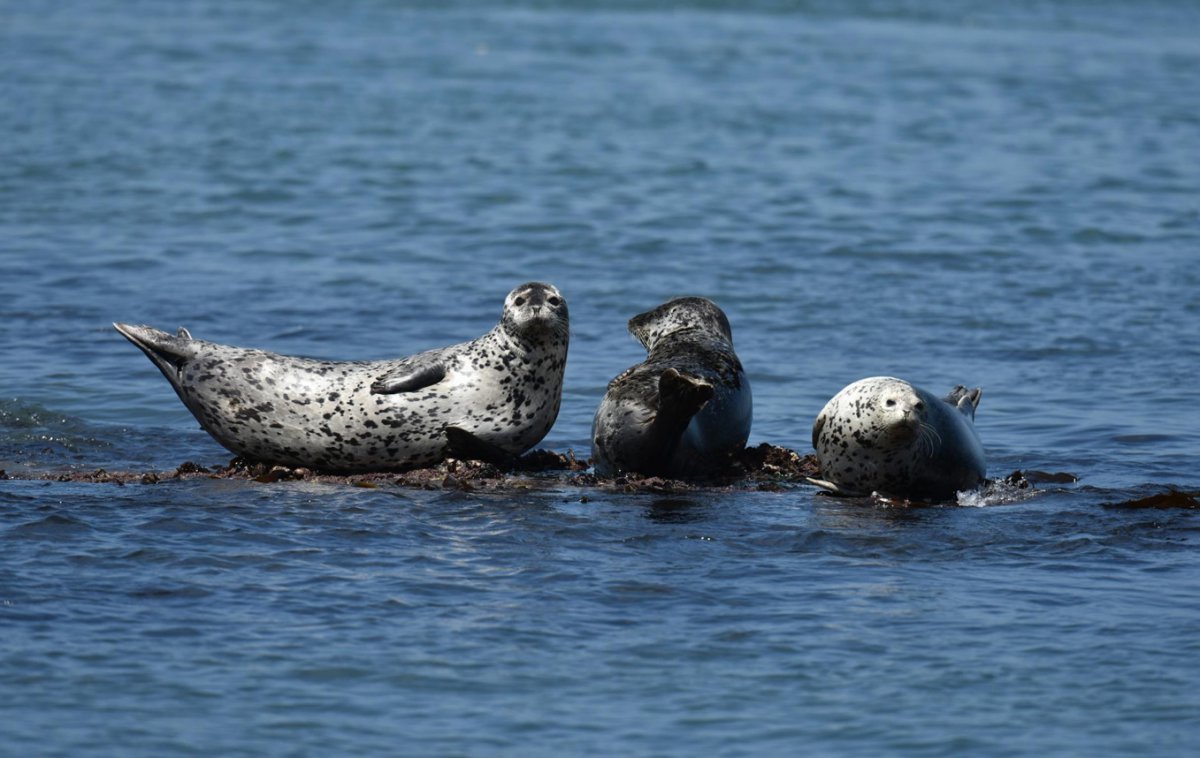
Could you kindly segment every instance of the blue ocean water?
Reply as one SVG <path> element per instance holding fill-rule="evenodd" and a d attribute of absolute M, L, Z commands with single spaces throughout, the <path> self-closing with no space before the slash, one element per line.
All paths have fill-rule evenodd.
<path fill-rule="evenodd" d="M 625 754 L 1192 755 L 1200 746 L 1200 511 L 1126 507 L 1117 504 L 1171 490 L 1200 491 L 1200 266 L 1200 11 L 1192 2 L 808 2 L 490 3 L 130 2 L 0 3 L 0 468 L 15 478 L 0 482 L 0 751 L 12 754 Z M 976 423 L 994 476 L 1027 469 L 1072 474 L 1026 492 L 918 510 L 827 498 L 802 485 L 781 492 L 620 494 L 565 483 L 501 494 L 211 480 L 120 486 L 34 479 L 60 470 L 171 470 L 187 459 L 209 466 L 231 457 L 198 428 L 156 370 L 108 326 L 114 320 L 148 323 L 222 342 L 339 359 L 394 357 L 471 338 L 493 326 L 508 289 L 531 278 L 554 282 L 570 300 L 573 335 L 561 416 L 542 446 L 587 455 L 590 419 L 609 379 L 642 356 L 625 320 L 677 294 L 708 295 L 725 308 L 756 395 L 752 440 L 809 451 L 812 419 L 837 389 L 860 377 L 889 373 L 941 392 L 958 383 L 985 387 Z"/>

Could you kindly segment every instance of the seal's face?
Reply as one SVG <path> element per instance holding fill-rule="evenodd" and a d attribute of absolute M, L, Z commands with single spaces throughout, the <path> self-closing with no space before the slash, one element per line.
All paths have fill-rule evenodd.
<path fill-rule="evenodd" d="M 879 422 L 881 438 L 890 442 L 901 443 L 910 440 L 919 433 L 927 419 L 928 410 L 924 401 L 909 383 L 893 379 L 881 385 L 872 400 Z"/>
<path fill-rule="evenodd" d="M 569 331 L 569 317 L 567 303 L 557 288 L 549 284 L 538 282 L 531 282 L 518 286 L 507 296 L 501 321 L 505 330 L 517 337 L 547 335 L 566 341 Z"/>
<path fill-rule="evenodd" d="M 688 331 L 697 331 L 719 335 L 727 342 L 732 342 L 731 328 L 727 317 L 717 305 L 708 299 L 699 297 L 684 297 L 671 300 L 651 310 L 633 317 L 628 324 L 629 331 L 638 339 L 647 350 L 653 350 L 656 344 L 666 336 Z"/>

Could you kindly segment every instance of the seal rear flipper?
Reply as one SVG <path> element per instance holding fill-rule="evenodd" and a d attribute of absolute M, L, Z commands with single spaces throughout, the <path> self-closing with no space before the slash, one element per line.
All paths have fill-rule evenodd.
<path fill-rule="evenodd" d="M 982 388 L 975 388 L 969 391 L 964 385 L 958 385 L 952 389 L 945 399 L 946 402 L 953 406 L 961 412 L 973 419 L 982 395 Z"/>
<path fill-rule="evenodd" d="M 451 426 L 447 426 L 443 429 L 447 439 L 446 450 L 447 457 L 451 457 L 470 460 L 479 460 L 507 470 L 515 467 L 519 457 L 463 429 Z"/>
<path fill-rule="evenodd" d="M 377 379 L 372 383 L 370 390 L 372 394 L 392 394 L 417 391 L 433 385 L 443 380 L 446 375 L 446 366 L 440 362 L 415 365 L 406 365 L 388 372 Z"/>
<path fill-rule="evenodd" d="M 181 328 L 176 336 L 145 325 L 138 326 L 114 322 L 113 327 L 148 356 L 168 378 L 173 378 L 178 372 L 195 354 L 191 336 L 186 329 Z"/>
<path fill-rule="evenodd" d="M 812 477 L 805 477 L 806 481 L 826 491 L 832 495 L 840 497 L 857 497 L 861 494 L 845 490 L 833 483 L 826 480 L 819 479 Z"/>

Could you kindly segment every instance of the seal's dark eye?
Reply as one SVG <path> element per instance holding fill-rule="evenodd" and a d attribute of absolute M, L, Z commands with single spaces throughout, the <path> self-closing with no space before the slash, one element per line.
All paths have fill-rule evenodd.
<path fill-rule="evenodd" d="M 896 405 L 896 401 L 893 399 L 888 399 L 886 402 L 886 406 L 889 407 L 893 407 Z"/>
<path fill-rule="evenodd" d="M 560 298 L 553 296 L 548 299 L 549 303 L 553 306 L 557 306 L 561 304 Z"/>
<path fill-rule="evenodd" d="M 523 306 L 526 302 L 524 297 L 517 297 L 514 301 L 515 306 Z"/>
<path fill-rule="evenodd" d="M 922 411 L 925 407 L 923 402 L 919 402 L 914 405 L 915 410 L 920 411 Z"/>

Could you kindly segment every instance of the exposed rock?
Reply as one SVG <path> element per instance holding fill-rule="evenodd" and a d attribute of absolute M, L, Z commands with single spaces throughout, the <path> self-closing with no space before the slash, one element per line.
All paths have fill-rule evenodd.
<path fill-rule="evenodd" d="M 535 450 L 517 459 L 511 471 L 505 471 L 491 463 L 451 458 L 435 467 L 399 472 L 377 472 L 346 474 L 318 472 L 304 467 L 295 468 L 235 458 L 223 466 L 206 467 L 190 461 L 183 463 L 172 472 L 109 472 L 102 469 L 91 471 L 35 472 L 23 478 L 74 482 L 159 484 L 167 481 L 206 478 L 254 481 L 265 484 L 295 481 L 319 482 L 372 488 L 391 486 L 431 490 L 451 489 L 464 492 L 551 488 L 557 486 L 593 488 L 615 492 L 669 494 L 715 489 L 777 491 L 817 473 L 815 456 L 801 456 L 792 450 L 764 443 L 745 450 L 707 478 L 686 481 L 628 475 L 605 480 L 587 472 L 588 462 L 579 460 L 571 450 L 564 454 L 546 450 Z"/>

